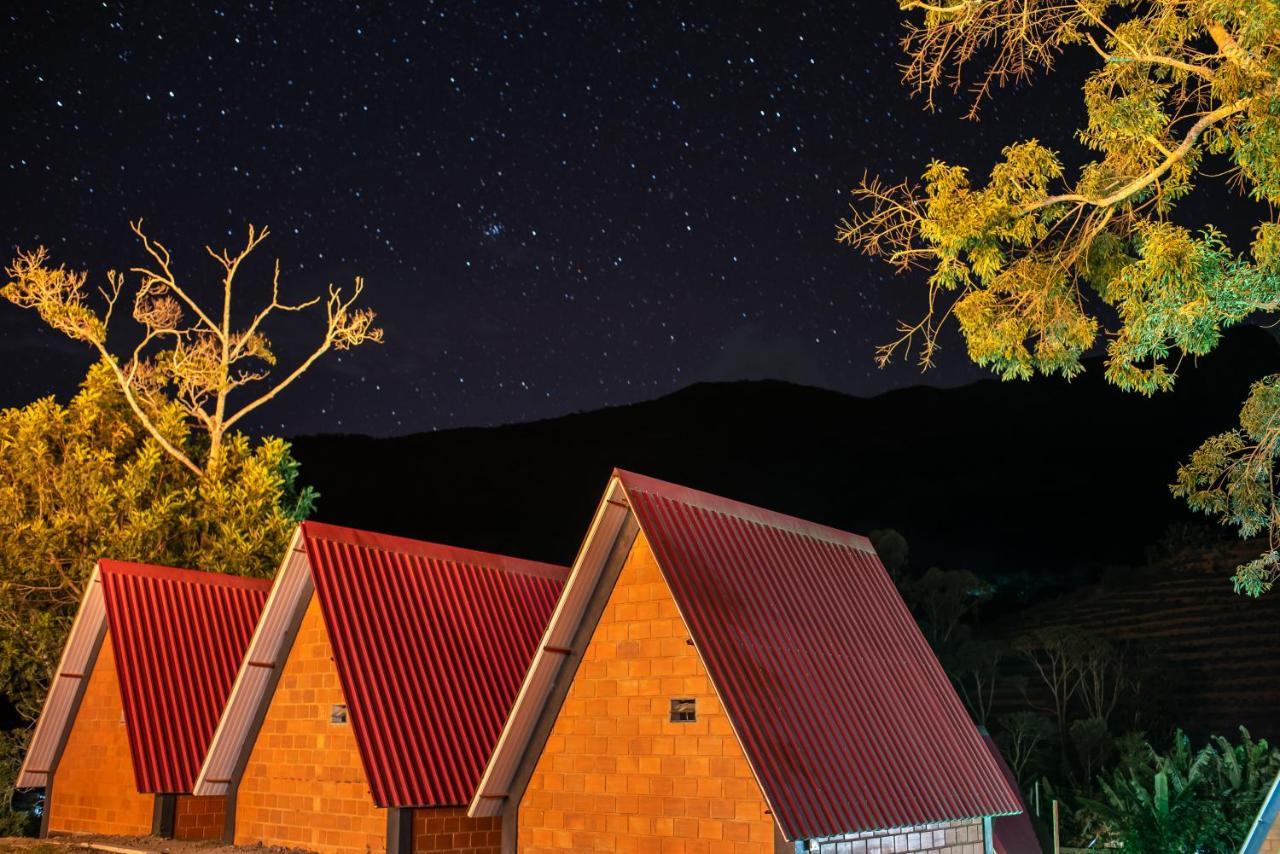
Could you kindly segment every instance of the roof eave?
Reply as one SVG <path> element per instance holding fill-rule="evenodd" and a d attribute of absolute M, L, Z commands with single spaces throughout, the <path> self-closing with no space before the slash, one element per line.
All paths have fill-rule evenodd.
<path fill-rule="evenodd" d="M 43 788 L 48 786 L 49 778 L 55 770 L 106 632 L 107 620 L 99 567 L 96 563 L 70 631 L 15 784 L 17 788 Z"/>
<path fill-rule="evenodd" d="M 562 592 L 468 808 L 468 815 L 474 817 L 494 817 L 502 815 L 535 734 L 547 713 L 547 705 L 567 659 L 581 657 L 582 650 L 573 648 L 572 644 L 599 586 L 604 569 L 616 552 L 619 540 L 638 530 L 619 479 L 615 475 L 610 480 L 573 564 Z"/>
<path fill-rule="evenodd" d="M 192 794 L 198 796 L 227 795 L 239 774 L 256 737 L 266 703 L 270 700 L 270 689 L 275 683 L 297 627 L 301 602 L 308 602 L 312 591 L 308 559 L 302 544 L 302 524 L 294 532 L 273 584 L 192 788 Z"/>

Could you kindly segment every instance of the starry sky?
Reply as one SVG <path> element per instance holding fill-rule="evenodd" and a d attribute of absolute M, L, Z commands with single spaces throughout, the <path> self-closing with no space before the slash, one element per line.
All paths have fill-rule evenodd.
<path fill-rule="evenodd" d="M 58 261 L 91 272 L 91 283 L 145 260 L 127 224 L 137 216 L 173 251 L 175 271 L 199 294 L 212 298 L 218 271 L 201 247 L 237 247 L 247 224 L 269 225 L 273 233 L 239 278 L 246 311 L 266 296 L 272 259 L 281 258 L 284 298 L 298 299 L 364 275 L 367 304 L 379 312 L 387 341 L 333 356 L 266 408 L 252 427 L 279 433 L 360 432 L 382 435 L 534 419 L 653 398 L 697 381 L 773 377 L 865 395 L 922 382 L 951 386 L 981 377 L 953 338 L 936 371 L 922 377 L 910 362 L 877 370 L 872 350 L 893 336 L 895 320 L 919 313 L 923 288 L 833 242 L 853 184 L 867 171 L 893 178 L 918 175 L 935 155 L 987 170 L 1004 143 L 1030 136 L 1065 146 L 1080 115 L 1079 75 L 1068 73 L 1002 94 L 976 123 L 961 120 L 968 100 L 953 97 L 932 115 L 898 83 L 900 14 L 889 0 L 832 2 L 260 3 L 11 2 L 0 13 L 0 76 L 8 128 L 0 148 L 6 202 L 0 210 L 0 238 L 6 251 L 44 244 Z M 43 329 L 34 314 L 0 304 L 0 406 L 71 391 L 90 360 L 87 350 Z M 269 329 L 287 365 L 321 334 L 322 317 L 295 315 Z"/>

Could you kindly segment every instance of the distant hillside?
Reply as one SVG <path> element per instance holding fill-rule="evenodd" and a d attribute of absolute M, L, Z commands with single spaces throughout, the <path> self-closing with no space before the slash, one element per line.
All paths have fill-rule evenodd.
<path fill-rule="evenodd" d="M 611 467 L 621 466 L 855 531 L 894 526 L 908 536 L 917 560 L 993 574 L 1023 571 L 1068 580 L 1103 564 L 1135 563 L 1170 522 L 1190 518 L 1166 490 L 1176 465 L 1205 435 L 1231 426 L 1250 382 L 1268 371 L 1280 371 L 1280 346 L 1264 331 L 1246 328 L 1230 335 L 1215 354 L 1185 369 L 1176 392 L 1148 399 L 1106 387 L 1097 364 L 1076 381 L 984 382 L 949 390 L 918 387 L 863 400 L 823 390 L 768 381 L 696 385 L 657 400 L 537 422 L 484 429 L 463 429 L 386 439 L 333 435 L 299 437 L 294 441 L 306 481 L 321 490 L 320 519 L 555 561 L 571 561 Z"/>
<path fill-rule="evenodd" d="M 1258 541 L 1251 550 L 1246 543 L 1178 554 L 1140 571 L 1132 571 L 1022 610 L 994 632 L 1010 640 L 1030 628 L 1070 625 L 1120 641 L 1136 640 L 1174 666 L 1181 680 L 1177 690 L 1176 725 L 1201 737 L 1210 733 L 1235 735 L 1236 727 L 1244 724 L 1253 735 L 1275 741 L 1280 735 L 1280 625 L 1280 594 L 1254 600 L 1234 594 L 1225 579 L 1239 562 L 1255 555 L 1265 544 Z M 1023 703 L 1009 692 L 999 698 L 1004 709 L 1024 708 Z M 1038 684 L 1028 670 L 1026 674 L 1034 686 Z"/>

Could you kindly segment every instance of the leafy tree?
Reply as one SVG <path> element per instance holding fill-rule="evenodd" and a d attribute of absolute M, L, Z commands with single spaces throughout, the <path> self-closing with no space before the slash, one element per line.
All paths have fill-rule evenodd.
<path fill-rule="evenodd" d="M 918 615 L 922 629 L 936 651 L 945 652 L 960 638 L 963 621 L 980 605 L 990 600 L 993 592 L 991 585 L 966 570 L 943 570 L 932 566 L 923 576 L 905 584 L 904 596 Z"/>
<path fill-rule="evenodd" d="M 1241 844 L 1252 826 L 1265 796 L 1280 770 L 1280 751 L 1273 749 L 1265 739 L 1254 741 L 1245 727 L 1240 727 L 1240 744 L 1233 744 L 1223 736 L 1213 736 L 1207 749 L 1213 751 L 1216 757 L 1205 776 L 1205 782 L 1215 802 L 1220 805 L 1227 836 L 1234 842 L 1233 850 Z"/>
<path fill-rule="evenodd" d="M 1254 742 L 1242 727 L 1239 746 L 1217 736 L 1200 751 L 1193 751 L 1186 735 L 1178 731 L 1169 754 L 1161 756 L 1147 745 L 1145 760 L 1114 770 L 1108 779 L 1099 779 L 1100 799 L 1079 798 L 1083 812 L 1091 819 L 1094 829 L 1104 840 L 1122 843 L 1126 852 L 1234 852 L 1239 848 L 1270 784 L 1280 768 L 1280 754 L 1263 741 Z"/>
<path fill-rule="evenodd" d="M 873 546 L 886 569 L 895 583 L 899 581 L 906 571 L 909 557 L 909 544 L 903 535 L 894 529 L 878 529 L 871 531 L 869 537 Z"/>
<path fill-rule="evenodd" d="M 316 493 L 297 487 L 297 466 L 285 441 L 265 439 L 254 448 L 243 434 L 232 434 L 224 443 L 220 477 L 196 476 L 165 452 L 133 416 L 107 365 L 95 365 L 68 406 L 47 397 L 22 408 L 0 410 L 0 517 L 8 521 L 0 527 L 0 684 L 22 718 L 35 718 L 86 581 L 97 559 L 104 556 L 250 575 L 268 575 L 274 570 L 296 522 L 310 513 Z M 154 421 L 184 453 L 199 454 L 202 437 L 187 428 L 180 408 L 170 405 L 156 411 Z"/>
<path fill-rule="evenodd" d="M 285 441 L 270 437 L 253 442 L 239 430 L 242 420 L 291 385 L 325 353 L 383 340 L 372 311 L 355 306 L 364 286 L 358 277 L 349 297 L 330 285 L 323 331 L 311 352 L 278 379 L 271 376 L 277 357 L 264 329 L 276 314 L 301 312 L 321 302 L 319 297 L 291 305 L 280 300 L 280 262 L 274 264 L 269 301 L 246 313 L 237 307 L 236 273 L 270 232 L 249 227 L 246 245 L 237 252 L 206 250 L 217 262 L 220 294 L 216 308 L 202 307 L 193 288 L 174 275 L 170 250 L 147 236 L 140 221 L 131 224 L 150 263 L 133 269 L 138 284 L 128 290 L 125 275 L 110 271 L 96 301 L 87 288 L 88 274 L 53 265 L 45 248 L 16 253 L 0 296 L 35 312 L 52 328 L 91 347 L 99 357 L 73 400 L 64 407 L 51 398 L 0 412 L 0 562 L 0 684 L 19 715 L 28 722 L 36 716 L 93 562 L 102 556 L 265 576 L 276 567 L 294 524 L 309 514 L 316 494 L 297 485 L 297 466 Z M 125 304 L 141 332 L 123 357 L 112 348 L 120 338 L 111 323 Z M 23 733 L 10 733 L 0 767 L 17 751 Z"/>
<path fill-rule="evenodd" d="M 1106 721 L 1098 717 L 1078 719 L 1072 722 L 1069 731 L 1071 741 L 1075 749 L 1076 755 L 1085 780 L 1091 780 L 1107 761 L 1114 750 L 1114 740 L 1110 732 Z"/>
<path fill-rule="evenodd" d="M 1110 0 L 900 0 L 915 15 L 905 35 L 905 81 L 932 106 L 939 87 L 961 88 L 977 66 L 972 118 L 994 87 L 1049 71 L 1065 50 L 1094 51 L 1099 64 L 1082 85 L 1088 120 L 1075 134 L 1093 156 L 1070 176 L 1059 153 L 1034 139 L 1008 145 L 986 179 L 975 180 L 965 167 L 934 160 L 918 184 L 866 177 L 856 189 L 853 213 L 837 230 L 838 239 L 901 270 L 927 272 L 927 310 L 921 320 L 902 324 L 899 338 L 879 350 L 880 363 L 915 346 L 922 366 L 932 365 L 942 324 L 955 318 L 972 360 L 1006 378 L 1027 378 L 1038 373 L 1071 377 L 1082 371 L 1082 356 L 1105 339 L 1107 381 L 1147 395 L 1172 387 L 1181 359 L 1210 352 L 1225 328 L 1280 308 L 1280 223 L 1266 218 L 1262 205 L 1249 252 L 1240 252 L 1210 223 L 1195 231 L 1170 219 L 1176 207 L 1203 180 L 1227 180 L 1267 207 L 1280 202 L 1280 5 L 1274 0 L 1153 0 L 1142 5 Z M 1274 468 L 1280 449 L 1280 380 L 1280 375 L 1259 379 L 1243 408 L 1239 428 L 1209 439 L 1179 470 L 1173 490 L 1195 509 L 1218 517 L 1247 537 L 1266 531 L 1272 540 L 1266 552 L 1236 572 L 1236 589 L 1258 596 L 1280 575 L 1280 516 Z"/>

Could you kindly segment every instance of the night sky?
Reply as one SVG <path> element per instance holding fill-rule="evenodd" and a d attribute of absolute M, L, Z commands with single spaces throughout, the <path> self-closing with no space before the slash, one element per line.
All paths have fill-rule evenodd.
<path fill-rule="evenodd" d="M 204 294 L 218 273 L 201 246 L 237 246 L 249 221 L 274 232 L 241 275 L 241 300 L 264 297 L 272 258 L 283 259 L 285 298 L 301 298 L 363 274 L 387 341 L 333 357 L 268 408 L 254 427 L 282 433 L 363 432 L 381 435 L 526 420 L 651 398 L 700 380 L 774 377 L 866 395 L 923 381 L 948 386 L 980 377 L 957 346 L 948 347 L 939 370 L 922 378 L 909 362 L 878 371 L 871 360 L 875 345 L 893 337 L 895 319 L 920 312 L 922 287 L 834 243 L 834 224 L 846 213 L 849 187 L 867 170 L 891 177 L 918 176 L 932 155 L 964 162 L 984 174 L 1004 144 L 1029 135 L 1062 145 L 1082 111 L 1075 73 L 1002 95 L 976 124 L 960 120 L 968 101 L 954 97 L 931 115 L 898 84 L 900 16 L 895 3 L 580 3 L 231 4 L 12 3 L 3 11 L 4 192 L 0 232 L 5 251 L 44 243 L 57 261 L 92 271 L 91 282 L 145 260 L 127 225 L 136 216 L 174 252 L 176 272 Z M 34 314 L 0 304 L 0 405 L 72 390 L 89 362 L 88 350 L 44 330 Z M 286 362 L 318 337 L 323 319 L 315 314 L 271 328 Z"/>

